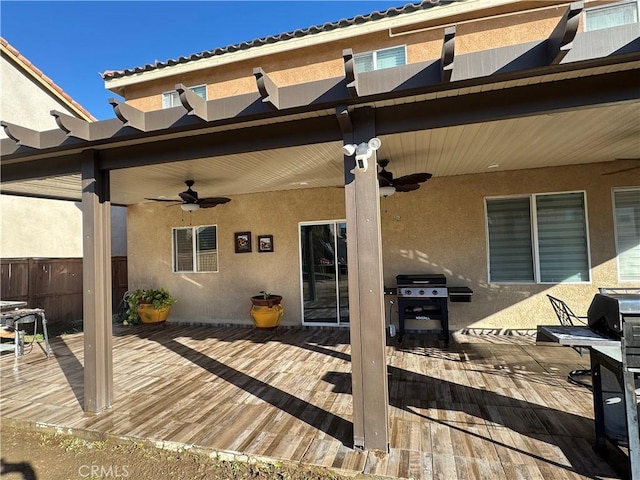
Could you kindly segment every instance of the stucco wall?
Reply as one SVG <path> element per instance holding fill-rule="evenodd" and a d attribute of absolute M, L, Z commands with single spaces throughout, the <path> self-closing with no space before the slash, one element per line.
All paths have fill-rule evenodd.
<path fill-rule="evenodd" d="M 474 290 L 472 303 L 449 303 L 451 327 L 533 328 L 540 323 L 556 321 L 545 294 L 549 293 L 567 300 L 576 312 L 585 312 L 598 287 L 617 285 L 611 190 L 615 186 L 639 185 L 640 181 L 627 178 L 616 184 L 614 176 L 602 176 L 597 164 L 438 178 L 432 179 L 418 191 L 381 199 L 382 236 L 385 284 L 393 287 L 398 273 L 445 273 L 451 285 L 468 285 Z M 249 324 L 249 297 L 262 290 L 283 294 L 286 312 L 282 324 L 299 325 L 301 318 L 298 230 L 298 222 L 344 219 L 344 189 L 328 188 L 236 196 L 229 204 L 185 215 L 180 208 L 148 203 L 128 207 L 129 288 L 165 287 L 178 298 L 170 318 L 172 322 L 235 323 Z M 586 190 L 592 269 L 592 283 L 576 285 L 499 285 L 487 283 L 487 264 L 484 201 L 486 196 L 566 191 Z M 171 272 L 171 227 L 218 225 L 219 257 L 220 273 L 179 274 Z M 233 232 L 250 230 L 253 235 L 253 253 L 234 254 Z M 259 234 L 274 234 L 275 253 L 255 252 L 255 237 Z M 407 327 L 418 328 L 429 325 L 418 322 Z M 398 321 L 394 310 L 393 320 Z"/>
<path fill-rule="evenodd" d="M 48 130 L 57 128 L 54 117 L 49 114 L 50 110 L 58 110 L 76 116 L 65 107 L 62 103 L 42 89 L 43 87 L 37 83 L 21 69 L 17 68 L 15 64 L 2 55 L 0 62 L 0 119 L 36 130 Z M 6 138 L 5 130 L 0 128 L 0 138 Z"/>
<path fill-rule="evenodd" d="M 431 23 L 416 24 L 413 29 L 406 27 L 392 35 L 387 31 L 375 32 L 352 38 L 320 44 L 259 58 L 192 72 L 148 82 L 127 86 L 124 93 L 127 103 L 144 111 L 162 109 L 162 92 L 173 90 L 178 82 L 189 86 L 206 84 L 208 100 L 258 91 L 252 71 L 256 67 L 262 67 L 278 86 L 285 86 L 344 75 L 343 50 L 350 48 L 357 53 L 403 45 L 407 45 L 407 64 L 440 59 L 442 46 L 443 26 Z M 456 33 L 456 56 L 488 49 L 541 40 L 548 38 L 566 9 L 559 8 L 509 16 L 484 19 L 458 25 Z M 448 21 L 446 26 L 456 22 Z"/>
<path fill-rule="evenodd" d="M 81 204 L 75 202 L 0 195 L 0 257 L 5 258 L 39 257 L 52 258 L 75 258 L 82 257 L 82 217 Z M 111 217 L 112 223 L 112 256 L 126 256 L 126 209 L 122 207 L 112 207 Z"/>

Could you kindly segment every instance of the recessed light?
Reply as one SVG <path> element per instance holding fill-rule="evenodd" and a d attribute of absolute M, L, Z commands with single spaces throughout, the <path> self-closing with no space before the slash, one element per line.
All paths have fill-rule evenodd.
<path fill-rule="evenodd" d="M 499 166 L 499 164 L 495 163 L 493 163 L 489 165 L 488 164 L 487 168 L 490 169 L 498 168 Z"/>

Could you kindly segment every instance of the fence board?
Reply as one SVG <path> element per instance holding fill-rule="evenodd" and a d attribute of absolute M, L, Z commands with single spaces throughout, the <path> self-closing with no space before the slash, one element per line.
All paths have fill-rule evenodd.
<path fill-rule="evenodd" d="M 44 258 L 22 258 L 18 259 L 2 259 L 0 276 L 1 284 L 0 295 L 2 299 L 27 301 L 30 307 L 45 308 L 48 321 L 52 324 L 78 321 L 82 319 L 82 258 L 74 258 L 50 259 Z M 122 297 L 127 288 L 127 257 L 112 257 L 112 287 L 114 308 Z"/>

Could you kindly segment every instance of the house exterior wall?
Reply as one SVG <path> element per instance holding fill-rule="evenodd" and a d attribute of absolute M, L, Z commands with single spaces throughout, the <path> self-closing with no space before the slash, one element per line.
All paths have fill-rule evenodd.
<path fill-rule="evenodd" d="M 78 258 L 83 256 L 82 243 L 82 212 L 80 204 L 69 201 L 54 200 L 0 195 L 0 255 L 4 258 L 41 257 L 54 258 Z M 57 110 L 73 116 L 78 115 L 57 97 L 48 92 L 47 88 L 7 55 L 3 52 L 0 59 L 0 120 L 40 131 L 50 130 L 58 128 L 54 117 L 49 114 L 50 110 Z M 126 209 L 122 207 L 112 207 L 112 255 L 117 256 L 126 256 Z M 5 130 L 0 128 L 0 138 L 6 138 Z"/>
<path fill-rule="evenodd" d="M 0 119 L 36 130 L 49 130 L 57 128 L 54 117 L 50 115 L 49 111 L 55 109 L 71 115 L 76 115 L 56 98 L 44 90 L 41 84 L 37 83 L 31 76 L 27 74 L 12 61 L 3 54 L 0 58 L 0 104 Z M 5 130 L 0 128 L 0 138 L 6 138 Z"/>
<path fill-rule="evenodd" d="M 451 329 L 470 328 L 531 329 L 542 323 L 557 323 L 545 294 L 571 299 L 571 307 L 577 312 L 585 312 L 598 287 L 618 285 L 612 206 L 612 188 L 629 186 L 601 173 L 600 164 L 433 178 L 417 191 L 381 199 L 383 256 L 385 285 L 394 286 L 396 274 L 419 273 L 445 273 L 450 285 L 467 285 L 474 291 L 472 303 L 449 303 Z M 177 298 L 169 320 L 173 322 L 216 324 L 251 324 L 249 298 L 262 290 L 283 295 L 285 310 L 282 325 L 301 325 L 299 238 L 299 222 L 344 219 L 344 189 L 330 188 L 300 190 L 235 196 L 229 204 L 189 214 L 157 204 L 139 204 L 128 208 L 129 288 L 165 287 Z M 587 284 L 493 284 L 488 282 L 485 197 L 576 190 L 586 191 L 592 279 Z M 219 273 L 172 273 L 171 228 L 188 226 L 218 225 Z M 233 233 L 240 231 L 252 231 L 253 252 L 234 253 Z M 273 234 L 275 251 L 271 253 L 257 253 L 254 240 L 258 234 Z M 407 322 L 407 329 L 438 328 L 423 321 Z M 397 314 L 392 308 L 391 320 L 397 323 Z"/>
<path fill-rule="evenodd" d="M 430 61 L 440 58 L 442 46 L 443 26 L 422 23 L 391 34 L 387 31 L 377 32 L 294 50 L 187 73 L 179 76 L 173 76 L 147 82 L 141 77 L 139 83 L 126 87 L 124 94 L 127 103 L 143 111 L 162 109 L 162 92 L 172 91 L 178 82 L 188 86 L 206 84 L 208 100 L 258 91 L 252 71 L 256 67 L 262 67 L 279 87 L 328 78 L 344 76 L 343 49 L 351 48 L 357 53 L 403 45 L 407 45 L 407 63 Z M 456 55 L 462 55 L 482 50 L 547 39 L 564 13 L 564 7 L 501 17 L 484 19 L 458 25 L 456 33 Z M 446 25 L 456 23 L 447 21 Z M 417 33 L 406 33 L 413 30 Z"/>
<path fill-rule="evenodd" d="M 78 258 L 83 256 L 82 233 L 82 206 L 78 202 L 0 195 L 0 257 L 5 258 L 41 257 L 46 258 Z M 126 209 L 122 207 L 113 207 L 111 211 L 112 237 L 112 256 L 126 256 Z"/>

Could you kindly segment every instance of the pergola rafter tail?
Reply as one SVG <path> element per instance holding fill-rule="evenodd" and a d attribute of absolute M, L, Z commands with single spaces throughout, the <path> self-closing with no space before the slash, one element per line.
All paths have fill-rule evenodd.
<path fill-rule="evenodd" d="M 552 33 L 547 43 L 547 49 L 549 64 L 559 64 L 571 49 L 579 26 L 580 16 L 583 10 L 584 2 L 580 1 L 571 4 Z"/>

